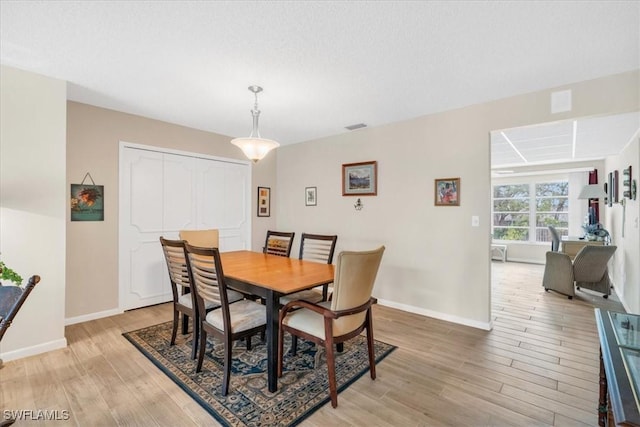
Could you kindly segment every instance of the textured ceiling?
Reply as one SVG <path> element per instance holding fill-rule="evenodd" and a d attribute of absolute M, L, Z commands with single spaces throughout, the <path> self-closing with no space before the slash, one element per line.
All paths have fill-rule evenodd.
<path fill-rule="evenodd" d="M 68 95 L 71 100 L 140 115 L 231 136 L 246 136 L 250 133 L 253 96 L 246 88 L 253 83 L 265 88 L 259 99 L 261 135 L 286 144 L 348 132 L 343 127 L 359 123 L 374 126 L 640 68 L 640 1 L 449 1 L 443 2 L 357 1 L 288 2 L 166 1 L 64 1 L 0 1 L 0 57 L 3 64 L 69 81 Z"/>

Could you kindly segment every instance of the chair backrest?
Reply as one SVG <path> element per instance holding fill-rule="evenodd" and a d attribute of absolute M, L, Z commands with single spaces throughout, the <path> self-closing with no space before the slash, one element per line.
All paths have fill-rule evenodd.
<path fill-rule="evenodd" d="M 381 245 L 378 249 L 367 251 L 344 251 L 339 253 L 336 266 L 333 295 L 331 305 L 331 311 L 345 310 L 358 307 L 367 302 L 371 297 L 374 284 L 385 247 Z M 334 321 L 334 332 L 349 332 L 360 326 L 364 320 L 366 312 L 342 317 Z"/>
<path fill-rule="evenodd" d="M 230 331 L 230 326 L 229 303 L 227 295 L 227 290 L 218 248 L 211 248 L 195 247 L 186 242 L 185 247 L 185 252 L 189 277 L 196 291 L 198 309 L 200 313 L 206 313 L 205 308 L 205 303 L 209 302 L 219 306 L 223 314 L 223 323 L 225 330 Z"/>
<path fill-rule="evenodd" d="M 0 286 L 0 342 L 2 338 L 18 312 L 35 286 L 40 281 L 40 277 L 37 274 L 29 278 L 27 285 L 23 288 L 19 286 Z"/>
<path fill-rule="evenodd" d="M 329 264 L 333 263 L 333 258 L 338 235 L 322 235 L 303 233 L 301 237 L 301 241 L 299 255 L 299 259 L 312 261 Z"/>
<path fill-rule="evenodd" d="M 289 257 L 290 255 L 295 234 L 294 232 L 282 232 L 267 230 L 265 245 L 262 251 L 267 254 Z"/>
<path fill-rule="evenodd" d="M 219 229 L 206 229 L 204 230 L 179 230 L 179 238 L 185 241 L 193 246 L 204 247 L 212 247 L 219 248 Z"/>
<path fill-rule="evenodd" d="M 173 301 L 177 302 L 180 295 L 185 292 L 184 289 L 189 289 L 190 292 L 191 284 L 188 273 L 184 250 L 185 241 L 181 240 L 170 240 L 160 237 L 160 241 L 163 251 L 167 267 L 173 295 Z"/>
<path fill-rule="evenodd" d="M 613 255 L 618 247 L 611 245 L 607 246 L 585 245 L 577 254 L 573 262 L 574 280 L 582 282 L 599 282 L 607 271 L 607 264 L 609 260 Z"/>
<path fill-rule="evenodd" d="M 561 238 L 557 230 L 552 226 L 548 226 L 548 228 L 552 238 L 552 242 L 551 249 L 554 252 L 558 252 Z"/>

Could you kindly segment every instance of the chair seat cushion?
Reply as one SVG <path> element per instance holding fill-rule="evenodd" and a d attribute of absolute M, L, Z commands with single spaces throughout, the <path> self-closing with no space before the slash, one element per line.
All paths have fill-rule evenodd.
<path fill-rule="evenodd" d="M 250 300 L 242 300 L 229 305 L 230 318 L 231 324 L 231 332 L 234 333 L 245 331 L 266 324 L 266 306 Z M 213 310 L 207 314 L 206 321 L 219 330 L 224 331 L 222 314 L 223 310 Z"/>
<path fill-rule="evenodd" d="M 244 295 L 236 291 L 228 289 L 227 292 L 229 303 L 232 303 L 244 299 Z M 192 304 L 191 293 L 181 295 L 178 299 L 178 303 L 192 309 Z M 215 308 L 219 307 L 219 304 L 209 301 L 205 301 L 205 310 L 211 310 Z"/>
<path fill-rule="evenodd" d="M 291 301 L 304 300 L 309 302 L 318 303 L 322 301 L 322 293 L 312 289 L 308 289 L 310 290 L 305 290 L 282 296 L 279 301 L 281 305 L 284 305 Z"/>
<path fill-rule="evenodd" d="M 325 338 L 324 323 L 324 318 L 320 314 L 305 308 L 289 312 L 283 320 L 283 324 L 311 335 L 323 339 Z M 330 309 L 331 305 L 331 301 L 326 301 L 317 304 L 317 305 Z M 336 331 L 334 331 L 334 335 L 336 335 Z"/>

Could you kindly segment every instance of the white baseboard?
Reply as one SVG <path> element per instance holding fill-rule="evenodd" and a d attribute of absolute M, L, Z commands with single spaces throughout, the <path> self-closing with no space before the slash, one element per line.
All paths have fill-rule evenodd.
<path fill-rule="evenodd" d="M 124 313 L 124 311 L 118 309 L 104 310 L 106 311 L 97 312 L 79 316 L 68 318 L 65 319 L 65 326 L 71 325 L 84 322 L 98 319 L 115 315 Z"/>
<path fill-rule="evenodd" d="M 60 339 L 43 343 L 32 346 L 10 351 L 4 353 L 0 353 L 0 358 L 5 362 L 18 359 L 43 353 L 50 351 L 59 349 L 67 347 L 67 341 L 65 337 Z"/>
<path fill-rule="evenodd" d="M 492 329 L 492 322 L 481 322 L 466 318 L 451 315 L 426 309 L 404 304 L 382 299 L 378 299 L 378 304 L 389 307 L 394 308 L 412 313 L 434 318 L 454 323 L 472 327 L 488 331 Z"/>
<path fill-rule="evenodd" d="M 541 265 L 545 265 L 545 261 L 534 260 L 530 259 L 518 258 L 509 257 L 506 262 L 517 262 L 524 263 Z"/>

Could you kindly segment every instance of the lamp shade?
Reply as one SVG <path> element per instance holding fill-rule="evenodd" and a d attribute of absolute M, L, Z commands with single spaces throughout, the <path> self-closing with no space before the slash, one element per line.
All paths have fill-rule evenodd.
<path fill-rule="evenodd" d="M 236 138 L 231 141 L 231 143 L 239 147 L 249 159 L 255 163 L 265 157 L 268 152 L 275 148 L 279 147 L 280 143 L 269 139 L 250 137 L 245 137 L 241 138 Z"/>
<path fill-rule="evenodd" d="M 584 186 L 579 195 L 577 199 L 587 199 L 602 198 L 606 198 L 607 195 L 602 186 L 598 184 L 590 184 Z"/>

